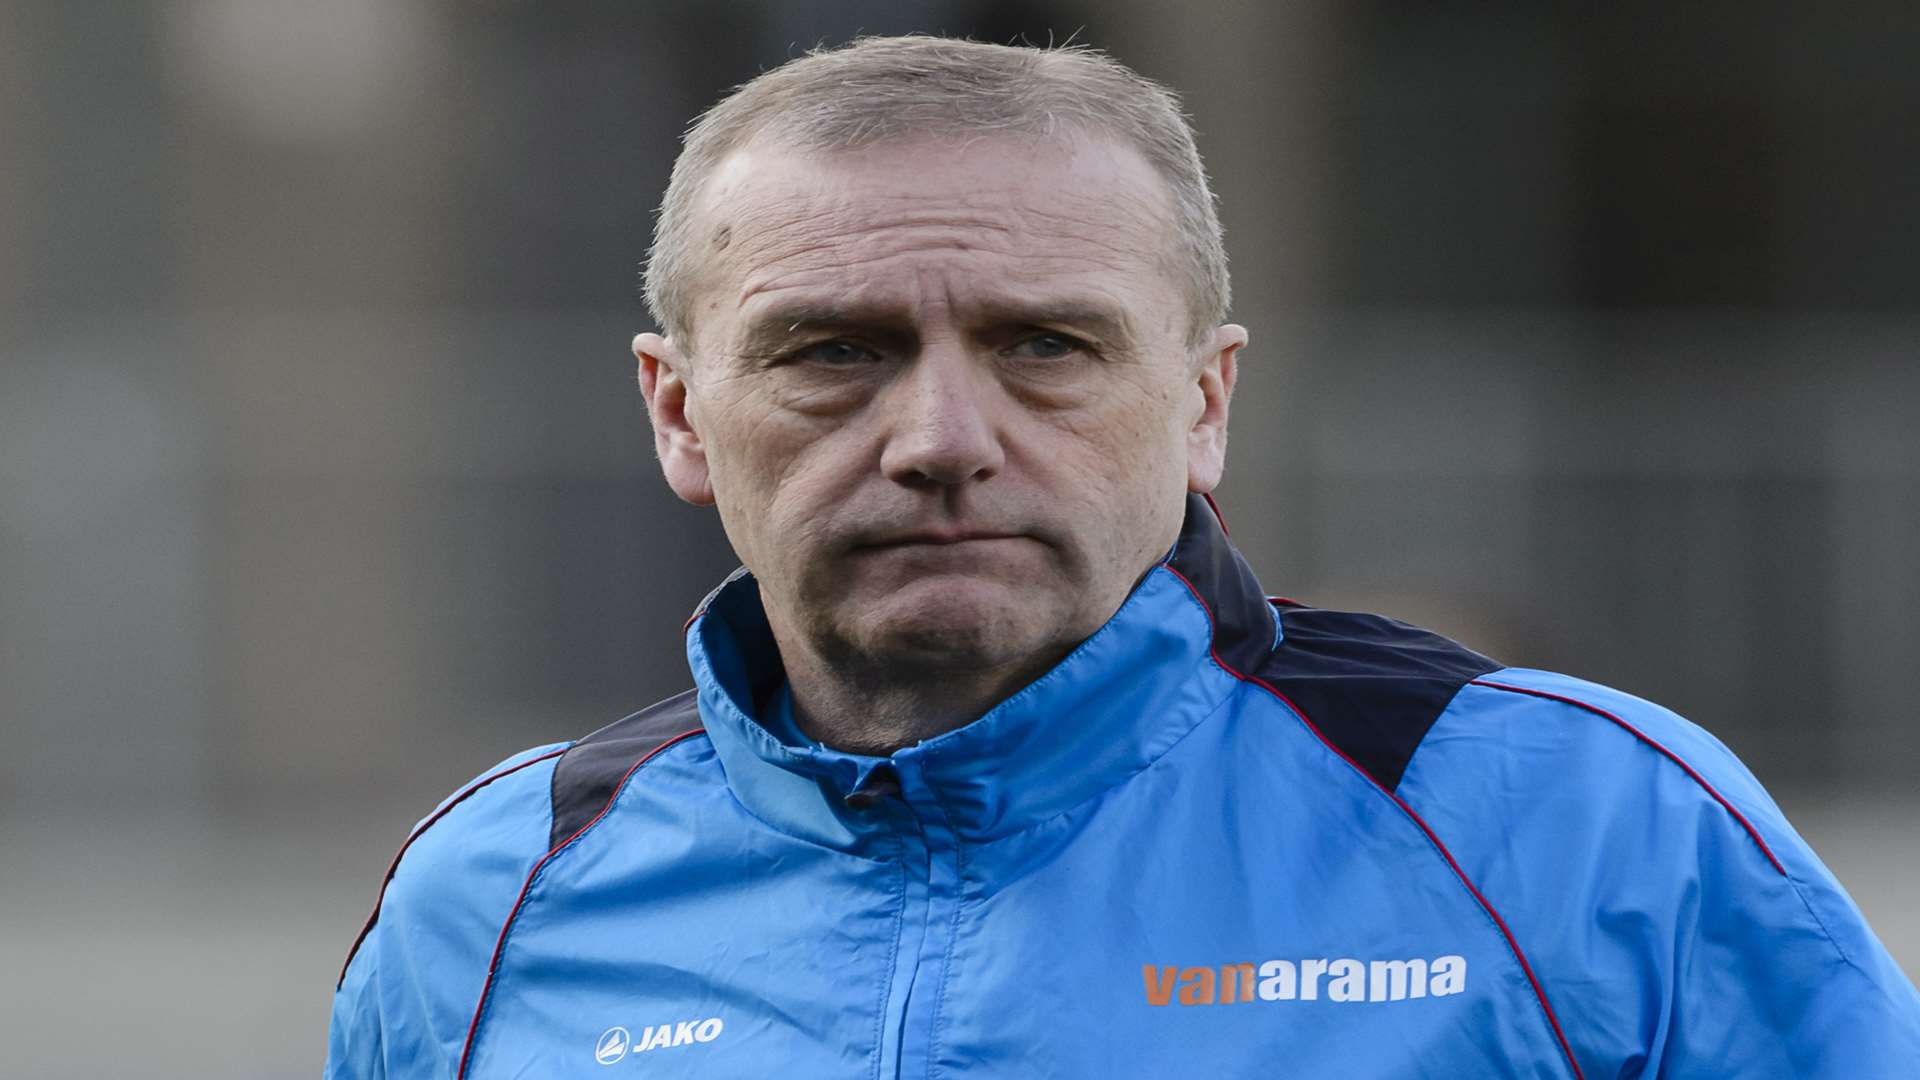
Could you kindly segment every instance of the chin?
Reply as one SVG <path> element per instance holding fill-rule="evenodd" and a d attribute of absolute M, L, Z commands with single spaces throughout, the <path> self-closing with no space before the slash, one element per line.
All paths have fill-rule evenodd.
<path fill-rule="evenodd" d="M 1044 647 L 1046 636 L 1033 618 L 1038 597 L 1031 594 L 1021 597 L 997 589 L 943 589 L 932 595 L 910 595 L 920 590 L 902 590 L 877 610 L 869 610 L 861 633 L 854 636 L 865 646 L 860 650 L 883 661 L 954 670 L 980 670 L 1015 663 Z"/>

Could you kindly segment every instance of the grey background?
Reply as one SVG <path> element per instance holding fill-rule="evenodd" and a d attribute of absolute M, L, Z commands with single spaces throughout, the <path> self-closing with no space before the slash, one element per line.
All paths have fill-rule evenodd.
<path fill-rule="evenodd" d="M 283 1077 L 317 1073 L 332 980 L 395 845 L 441 795 L 515 749 L 580 734 L 686 685 L 680 621 L 733 561 L 712 515 L 676 504 L 657 475 L 626 341 L 646 324 L 635 276 L 681 127 L 724 89 L 816 42 L 908 30 L 1086 40 L 1184 91 L 1223 202 L 1246 352 L 1223 509 L 1273 592 L 1422 621 L 1505 659 L 1601 679 L 1682 710 L 1739 751 L 1852 891 L 1909 973 L 1920 969 L 1920 803 L 1914 673 L 1920 653 L 1920 137 L 1920 14 L 1909 4 L 1703 6 L 1236 2 L 401 3 L 391 0 L 0 1 L 0 727 L 0 1076 Z"/>

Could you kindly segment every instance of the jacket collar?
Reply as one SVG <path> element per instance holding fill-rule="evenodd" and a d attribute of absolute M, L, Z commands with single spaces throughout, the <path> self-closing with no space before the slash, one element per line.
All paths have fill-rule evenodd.
<path fill-rule="evenodd" d="M 1168 557 L 1151 568 L 1111 619 L 1051 670 L 968 725 L 880 758 L 785 743 L 755 718 L 785 678 L 754 580 L 743 568 L 712 592 L 688 624 L 687 646 L 703 719 L 734 794 L 746 809 L 778 829 L 839 849 L 861 851 L 887 831 L 886 817 L 859 810 L 860 796 L 883 778 L 924 818 L 931 812 L 963 838 L 978 841 L 1009 835 L 1088 800 L 1150 765 L 1218 707 L 1237 684 L 1232 673 L 1250 671 L 1278 644 L 1278 621 L 1247 564 L 1229 543 L 1209 500 L 1190 495 L 1181 537 Z"/>

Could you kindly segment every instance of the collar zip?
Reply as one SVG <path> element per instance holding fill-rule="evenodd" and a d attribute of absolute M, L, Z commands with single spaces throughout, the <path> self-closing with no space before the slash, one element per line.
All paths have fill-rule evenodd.
<path fill-rule="evenodd" d="M 845 795 L 842 801 L 848 808 L 858 812 L 868 811 L 884 799 L 901 797 L 902 791 L 898 771 L 890 762 L 882 761 L 870 767 L 849 793 Z"/>

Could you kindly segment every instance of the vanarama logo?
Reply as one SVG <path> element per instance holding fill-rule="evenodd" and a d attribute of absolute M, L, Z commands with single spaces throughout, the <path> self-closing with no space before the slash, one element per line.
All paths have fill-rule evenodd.
<path fill-rule="evenodd" d="M 595 1042 L 594 1059 L 601 1065 L 612 1065 L 632 1055 L 663 1048 L 713 1042 L 723 1032 L 723 1021 L 716 1016 L 702 1020 L 671 1022 L 643 1028 L 638 1036 L 633 1036 L 626 1027 L 618 1026 L 607 1029 Z"/>
<path fill-rule="evenodd" d="M 1146 999 L 1152 1006 L 1233 1004 L 1260 1001 L 1326 1000 L 1336 1002 L 1379 1002 L 1458 994 L 1466 988 L 1467 961 L 1460 955 L 1444 955 L 1430 962 L 1424 959 L 1363 961 L 1353 958 L 1280 960 L 1226 964 L 1216 967 L 1181 967 L 1173 965 L 1143 965 Z"/>

